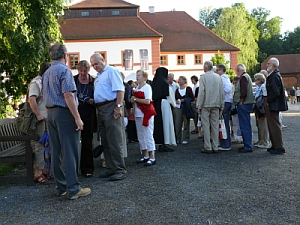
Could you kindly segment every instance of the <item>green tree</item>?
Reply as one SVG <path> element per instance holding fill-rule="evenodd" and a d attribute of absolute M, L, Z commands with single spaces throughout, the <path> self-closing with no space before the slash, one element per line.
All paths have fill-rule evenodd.
<path fill-rule="evenodd" d="M 241 50 L 238 54 L 238 62 L 243 64 L 247 67 L 248 71 L 253 73 L 257 64 L 258 49 L 258 45 L 257 43 L 259 35 L 259 31 L 256 27 L 257 23 L 255 19 L 251 16 L 242 3 L 238 3 L 231 7 L 222 9 L 222 13 L 215 28 L 212 30 L 218 35 L 232 44 L 238 47 Z"/>
<path fill-rule="evenodd" d="M 263 62 L 269 55 L 276 54 L 282 54 L 283 51 L 282 46 L 283 42 L 280 27 L 282 22 L 282 18 L 278 17 L 271 18 L 269 21 L 268 18 L 270 15 L 270 11 L 264 8 L 259 7 L 254 9 L 253 9 L 251 13 L 251 16 L 256 19 L 257 23 L 257 28 L 259 31 L 259 37 L 258 44 L 259 48 L 258 57 L 257 59 L 259 63 Z M 256 69 L 259 70 L 260 66 L 259 64 Z"/>
<path fill-rule="evenodd" d="M 235 77 L 235 72 L 231 69 L 230 69 L 229 65 L 230 61 L 228 59 L 227 61 L 225 57 L 219 50 L 218 53 L 214 56 L 211 58 L 211 62 L 212 61 L 214 66 L 218 65 L 219 64 L 224 64 L 226 68 L 226 75 L 227 73 L 230 79 L 232 83 L 233 80 L 234 75 Z"/>
<path fill-rule="evenodd" d="M 300 26 L 299 26 L 295 28 L 293 32 L 286 32 L 285 35 L 283 42 L 283 53 L 286 54 L 300 54 Z"/>
<path fill-rule="evenodd" d="M 212 8 L 212 6 L 208 7 L 205 7 L 199 10 L 199 22 L 201 23 L 208 28 L 212 30 L 216 25 L 218 22 L 218 20 L 222 12 L 222 8 L 217 8 L 219 9 Z"/>
<path fill-rule="evenodd" d="M 11 96 L 14 100 L 18 98 L 27 91 L 27 85 L 33 77 L 37 75 L 39 65 L 44 61 L 49 60 L 48 55 L 48 51 L 50 42 L 54 42 L 61 41 L 61 35 L 58 22 L 59 16 L 62 15 L 63 10 L 68 1 L 64 0 L 13 0 L 15 1 L 0 0 L 0 74 L 3 74 L 9 78 L 5 83 L 0 82 L 1 93 L 6 93 L 3 100 L 3 94 L 0 97 L 0 102 L 4 102 L 7 103 L 7 96 Z"/>

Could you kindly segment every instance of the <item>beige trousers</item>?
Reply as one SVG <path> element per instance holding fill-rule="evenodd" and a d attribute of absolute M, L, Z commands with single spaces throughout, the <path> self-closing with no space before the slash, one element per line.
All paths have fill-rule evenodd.
<path fill-rule="evenodd" d="M 218 150 L 219 132 L 219 108 L 215 107 L 211 108 L 202 108 L 201 111 L 201 120 L 204 138 L 204 149 L 209 150 Z"/>

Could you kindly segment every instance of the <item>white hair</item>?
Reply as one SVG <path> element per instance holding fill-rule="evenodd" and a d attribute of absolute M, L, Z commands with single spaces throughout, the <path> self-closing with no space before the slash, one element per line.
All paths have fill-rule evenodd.
<path fill-rule="evenodd" d="M 210 61 L 205 61 L 204 63 L 204 67 L 208 69 L 208 70 L 212 70 L 213 68 L 213 63 Z"/>
<path fill-rule="evenodd" d="M 174 78 L 174 74 L 172 73 L 167 74 L 171 76 L 172 76 L 173 80 Z"/>
<path fill-rule="evenodd" d="M 271 64 L 275 65 L 273 66 L 277 68 L 279 67 L 279 60 L 278 59 L 273 57 L 272 59 L 271 57 L 269 61 L 273 63 Z"/>
<path fill-rule="evenodd" d="M 243 64 L 238 64 L 236 67 L 238 71 L 241 71 L 246 72 L 246 66 Z"/>

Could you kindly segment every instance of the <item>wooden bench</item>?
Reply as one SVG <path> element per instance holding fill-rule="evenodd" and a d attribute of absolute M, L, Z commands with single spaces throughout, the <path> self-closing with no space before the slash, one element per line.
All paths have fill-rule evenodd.
<path fill-rule="evenodd" d="M 0 163 L 4 163 L 25 162 L 26 166 L 27 173 L 26 177 L 24 176 L 0 176 L 0 180 L 3 180 L 11 182 L 20 181 L 26 181 L 27 185 L 34 185 L 33 156 L 33 140 L 39 141 L 38 135 L 22 135 L 16 128 L 14 124 L 14 119 L 7 118 L 0 120 Z"/>

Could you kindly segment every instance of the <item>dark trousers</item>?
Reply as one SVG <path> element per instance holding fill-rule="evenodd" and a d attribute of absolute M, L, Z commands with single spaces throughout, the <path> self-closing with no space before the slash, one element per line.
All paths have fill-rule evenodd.
<path fill-rule="evenodd" d="M 126 169 L 122 151 L 123 145 L 123 138 L 125 138 L 124 131 L 124 119 L 123 117 L 116 119 L 114 117 L 114 109 L 116 106 L 116 102 L 112 101 L 114 102 L 109 103 L 98 108 L 98 117 L 99 127 L 101 139 L 101 143 L 104 148 L 104 155 L 106 162 L 106 167 L 109 173 L 116 173 L 114 172 L 126 173 Z"/>
<path fill-rule="evenodd" d="M 223 115 L 225 125 L 227 134 L 227 139 L 220 139 L 220 146 L 223 148 L 231 148 L 231 137 L 229 121 L 230 121 L 230 115 L 231 107 L 232 103 L 228 102 L 225 102 L 225 103 L 222 115 Z"/>
<path fill-rule="evenodd" d="M 279 121 L 279 112 L 277 111 L 271 111 L 269 110 L 269 106 L 265 103 L 264 105 L 266 114 L 268 127 L 269 131 L 270 140 L 271 140 L 272 147 L 277 148 L 284 148 L 283 143 L 283 139 L 282 135 L 281 124 Z"/>
<path fill-rule="evenodd" d="M 91 122 L 89 121 L 83 121 L 84 125 L 84 129 L 81 132 L 81 150 L 80 169 L 81 173 L 84 174 L 91 173 L 91 175 L 94 171 L 94 161 L 92 151 L 93 146 L 92 144 L 93 138 L 93 134 L 91 131 Z"/>
<path fill-rule="evenodd" d="M 65 108 L 50 108 L 48 111 L 48 117 L 47 119 L 49 131 L 49 141 L 51 152 L 53 171 L 58 191 L 58 194 L 61 194 L 67 190 L 70 198 L 79 192 L 80 188 L 80 184 L 77 177 L 79 164 L 79 148 L 80 132 L 76 131 L 77 126 L 74 118 L 69 109 Z"/>
<path fill-rule="evenodd" d="M 128 120 L 127 131 L 127 136 L 128 140 L 137 140 L 137 134 L 136 125 L 134 120 Z"/>

